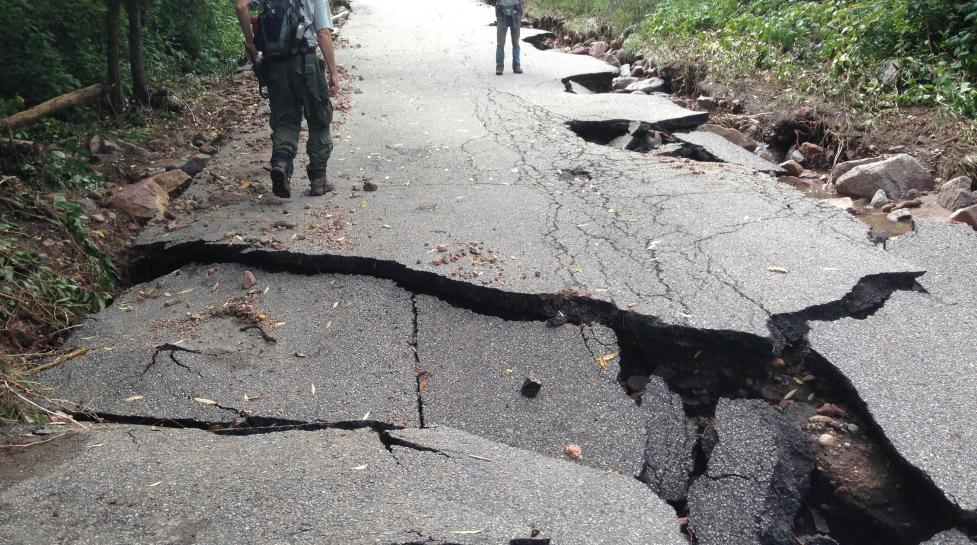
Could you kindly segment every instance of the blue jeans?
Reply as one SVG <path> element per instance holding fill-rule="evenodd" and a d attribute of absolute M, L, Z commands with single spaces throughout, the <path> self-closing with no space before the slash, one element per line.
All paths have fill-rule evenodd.
<path fill-rule="evenodd" d="M 498 70 L 504 69 L 506 35 L 511 31 L 512 41 L 512 60 L 513 68 L 520 67 L 520 41 L 521 15 L 517 13 L 510 16 L 502 15 L 497 17 L 497 34 L 498 42 L 496 54 L 496 66 Z"/>

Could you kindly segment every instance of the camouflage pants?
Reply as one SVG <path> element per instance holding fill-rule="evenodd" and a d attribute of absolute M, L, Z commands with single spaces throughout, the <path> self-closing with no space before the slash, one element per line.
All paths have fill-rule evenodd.
<path fill-rule="evenodd" d="M 287 156 L 292 159 L 296 155 L 303 111 L 309 128 L 307 151 L 309 157 L 308 174 L 311 181 L 325 175 L 329 158 L 333 149 L 333 142 L 330 131 L 333 114 L 333 107 L 329 98 L 328 82 L 322 65 L 316 55 L 311 53 L 283 59 L 268 61 L 268 90 L 270 99 L 273 157 Z"/>

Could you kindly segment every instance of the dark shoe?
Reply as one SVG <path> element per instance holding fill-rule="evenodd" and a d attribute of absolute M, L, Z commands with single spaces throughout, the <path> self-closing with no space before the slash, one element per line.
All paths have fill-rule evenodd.
<path fill-rule="evenodd" d="M 499 76 L 503 75 L 504 70 L 502 67 L 498 67 L 496 70 L 496 75 L 500 75 Z"/>
<path fill-rule="evenodd" d="M 290 198 L 291 194 L 290 189 L 289 170 L 287 165 L 281 164 L 277 164 L 271 168 L 272 189 L 274 194 L 275 195 L 281 198 Z"/>
<path fill-rule="evenodd" d="M 513 72 L 516 74 L 521 74 L 523 73 L 523 69 L 522 71 L 521 66 L 514 66 L 513 68 Z"/>
<path fill-rule="evenodd" d="M 310 185 L 310 196 L 321 196 L 327 193 L 335 190 L 335 187 L 328 181 L 326 176 L 322 176 L 312 181 Z"/>

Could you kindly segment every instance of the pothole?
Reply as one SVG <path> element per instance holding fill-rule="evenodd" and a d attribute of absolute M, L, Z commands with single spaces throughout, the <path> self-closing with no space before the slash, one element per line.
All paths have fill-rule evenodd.
<path fill-rule="evenodd" d="M 557 36 L 551 32 L 541 32 L 524 38 L 521 40 L 530 44 L 539 50 L 546 50 L 553 49 L 552 41 Z"/>
<path fill-rule="evenodd" d="M 577 94 L 593 94 L 610 93 L 612 90 L 612 83 L 616 74 L 609 72 L 601 72 L 597 73 L 576 75 L 567 77 L 561 80 L 565 87 L 566 92 Z"/>
<path fill-rule="evenodd" d="M 617 149 L 645 153 L 655 152 L 660 155 L 686 158 L 702 161 L 716 161 L 717 159 L 699 146 L 695 146 L 676 139 L 669 132 L 658 130 L 650 124 L 637 121 L 619 120 L 597 121 L 583 121 L 575 120 L 567 123 L 568 127 L 581 138 L 588 142 Z"/>

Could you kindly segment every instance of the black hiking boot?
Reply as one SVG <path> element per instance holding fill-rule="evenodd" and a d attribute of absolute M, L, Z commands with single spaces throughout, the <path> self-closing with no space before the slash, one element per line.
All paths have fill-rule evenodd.
<path fill-rule="evenodd" d="M 310 184 L 310 196 L 321 196 L 327 193 L 335 190 L 335 186 L 330 183 L 325 175 L 312 180 Z"/>
<path fill-rule="evenodd" d="M 521 66 L 517 65 L 513 67 L 513 72 L 516 74 L 523 74 L 523 70 L 522 70 Z"/>
<path fill-rule="evenodd" d="M 281 198 L 290 198 L 291 194 L 290 187 L 290 180 L 292 173 L 292 164 L 291 160 L 284 160 L 280 158 L 272 160 L 271 176 L 272 182 L 272 190 L 275 195 Z"/>

